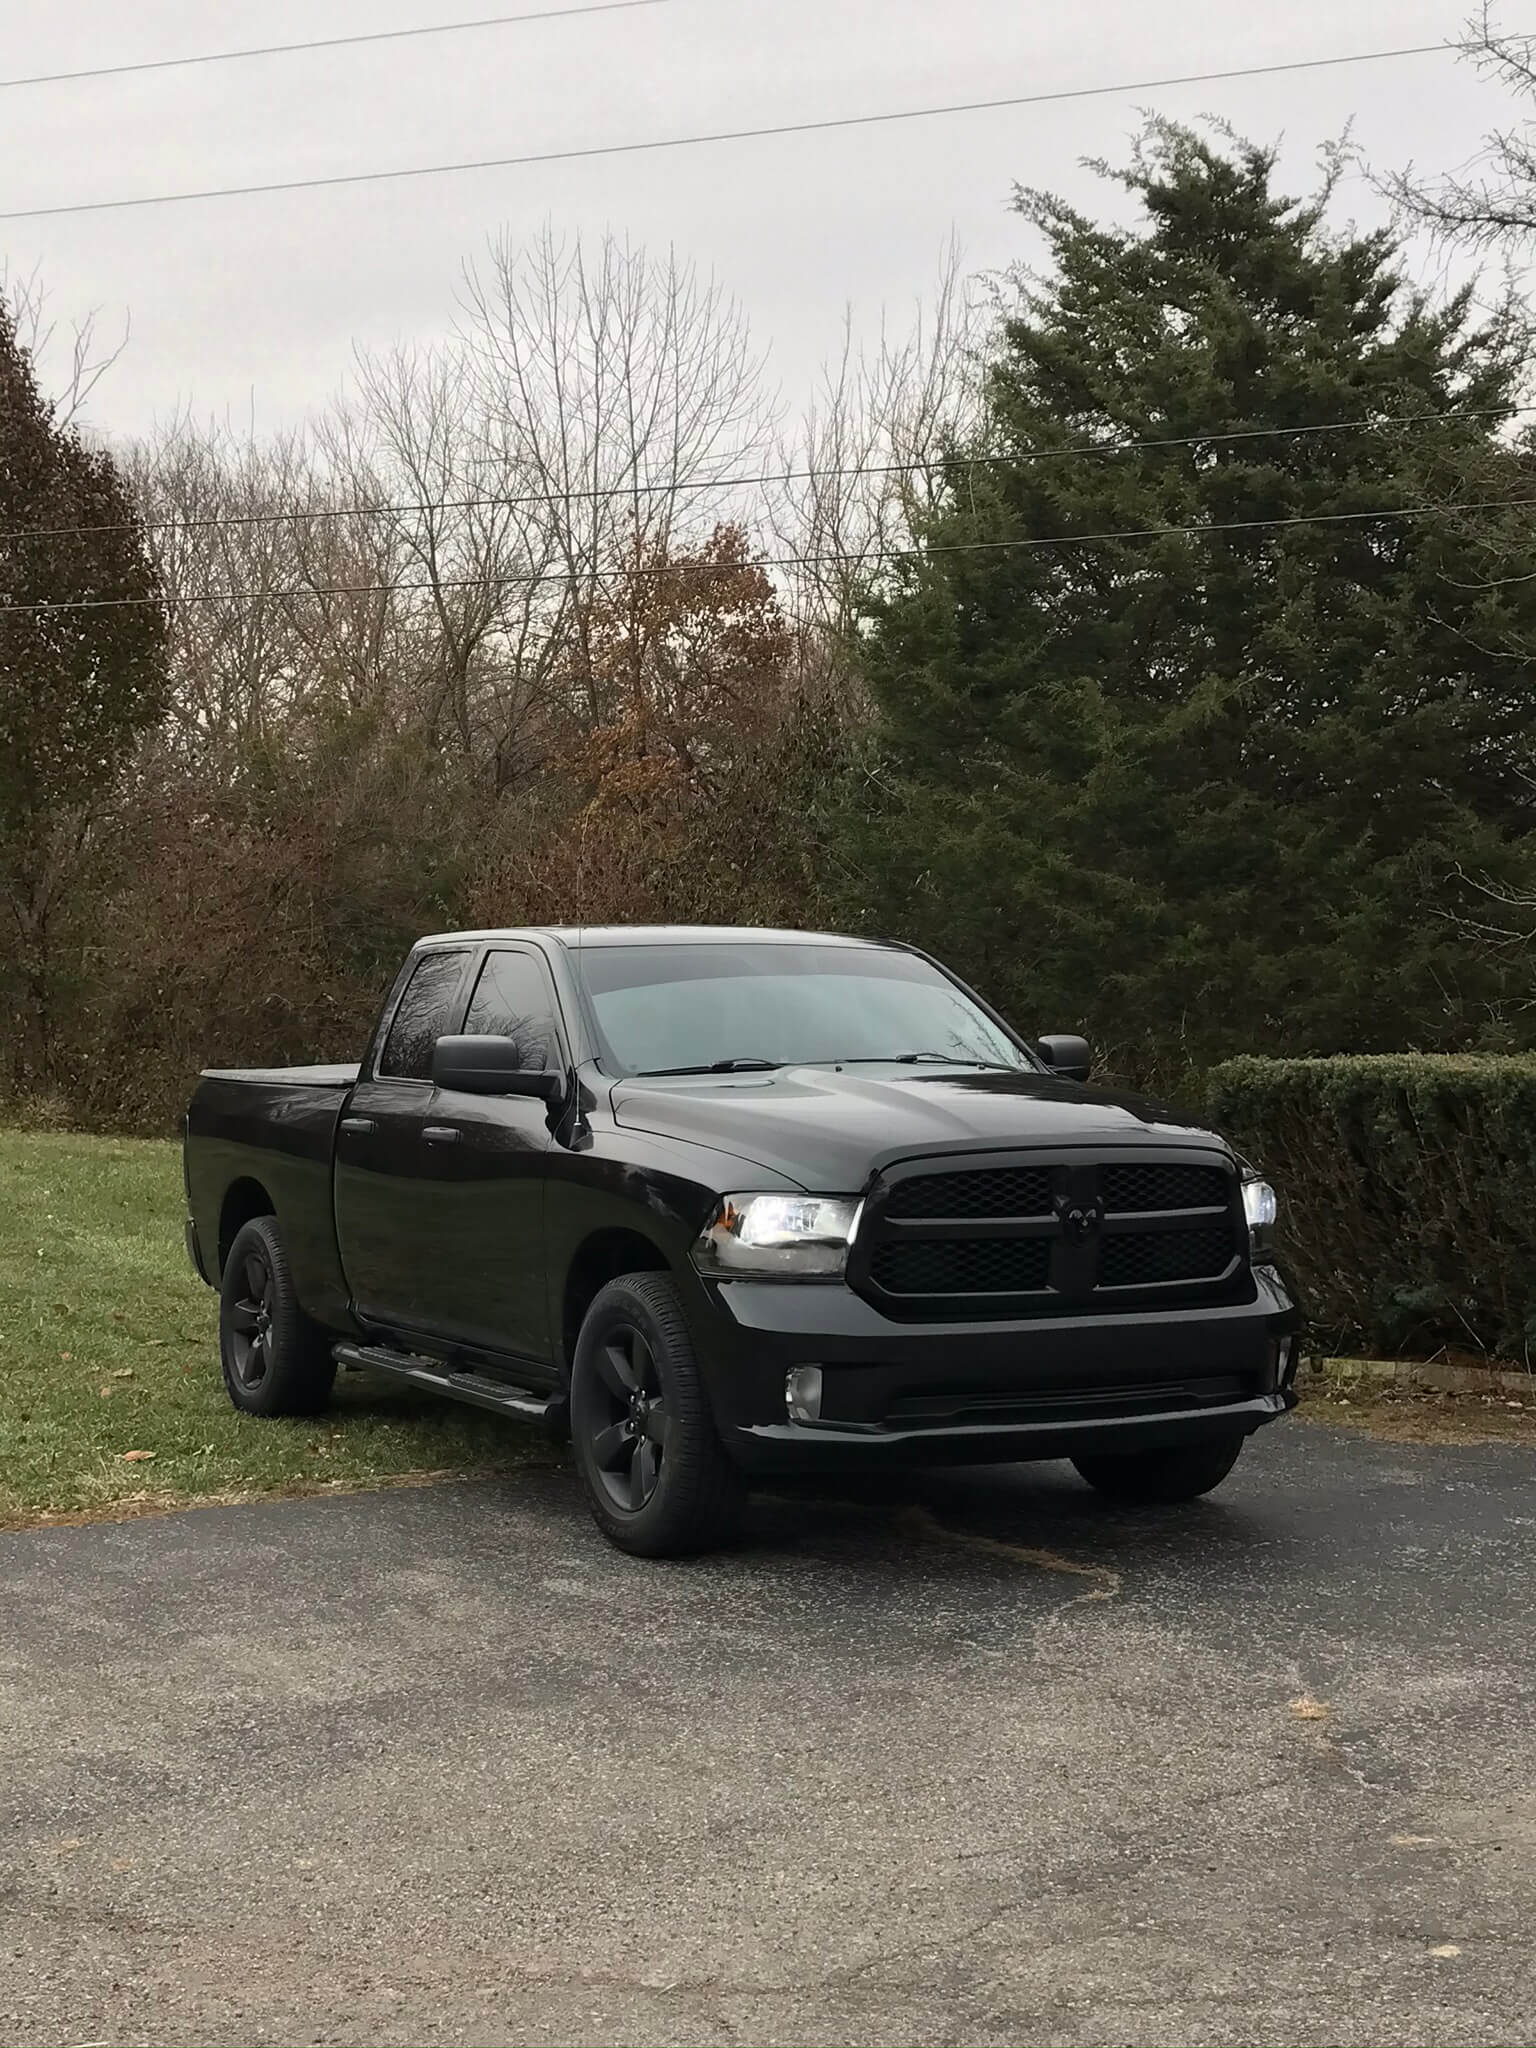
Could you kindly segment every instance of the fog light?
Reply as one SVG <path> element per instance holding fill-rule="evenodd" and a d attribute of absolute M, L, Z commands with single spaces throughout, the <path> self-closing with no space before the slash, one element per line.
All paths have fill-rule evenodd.
<path fill-rule="evenodd" d="M 808 1365 L 790 1369 L 786 1374 L 785 1387 L 786 1410 L 790 1420 L 802 1422 L 820 1419 L 823 1394 L 823 1370 L 820 1366 Z"/>

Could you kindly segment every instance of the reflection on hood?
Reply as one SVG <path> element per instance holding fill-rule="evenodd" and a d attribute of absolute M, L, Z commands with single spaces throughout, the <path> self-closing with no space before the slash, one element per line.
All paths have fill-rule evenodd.
<path fill-rule="evenodd" d="M 913 1154 L 1082 1145 L 1093 1147 L 1194 1144 L 1227 1148 L 1206 1129 L 1169 1106 L 1029 1071 L 862 1066 L 842 1068 L 800 1065 L 770 1072 L 622 1080 L 613 1087 L 614 1112 L 619 1124 L 737 1153 L 818 1192 L 858 1191 L 872 1170 Z"/>

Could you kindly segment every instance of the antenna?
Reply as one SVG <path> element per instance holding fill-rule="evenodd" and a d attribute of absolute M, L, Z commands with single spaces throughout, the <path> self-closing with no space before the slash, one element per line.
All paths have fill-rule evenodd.
<path fill-rule="evenodd" d="M 575 953 L 575 977 L 579 1004 L 590 1010 L 591 1006 L 581 971 L 581 962 L 585 917 L 585 855 L 589 821 L 587 810 L 583 809 L 579 825 L 577 859 L 577 890 L 578 896 Z"/>

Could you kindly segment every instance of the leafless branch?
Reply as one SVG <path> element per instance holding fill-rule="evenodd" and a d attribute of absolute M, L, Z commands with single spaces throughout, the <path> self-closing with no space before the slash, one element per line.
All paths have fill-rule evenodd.
<path fill-rule="evenodd" d="M 40 384 L 53 403 L 58 421 L 65 427 L 78 421 L 101 379 L 114 367 L 128 345 L 131 329 L 130 317 L 125 313 L 120 334 L 110 342 L 98 335 L 99 309 L 93 309 L 71 324 L 67 340 L 60 334 L 57 321 L 49 313 L 49 294 L 38 265 L 25 274 L 13 272 L 0 258 L 0 299 L 6 303 L 19 339 L 36 369 Z M 60 348 L 64 355 L 63 367 L 56 367 Z"/>

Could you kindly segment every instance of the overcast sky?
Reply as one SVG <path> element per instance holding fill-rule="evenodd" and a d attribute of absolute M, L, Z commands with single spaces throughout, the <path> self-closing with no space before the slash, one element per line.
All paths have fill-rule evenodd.
<path fill-rule="evenodd" d="M 1028 250 L 1008 201 L 1014 181 L 1050 186 L 1100 210 L 1111 198 L 1078 160 L 1121 153 L 1144 105 L 1184 118 L 1215 111 L 1255 138 L 1283 137 L 1292 182 L 1309 183 L 1318 145 L 1348 125 L 1372 161 L 1448 166 L 1465 159 L 1507 104 L 1462 61 L 1434 56 L 825 134 L 342 189 L 0 224 L 0 253 L 20 272 L 39 264 L 61 316 L 94 306 L 132 318 L 131 345 L 92 406 L 96 425 L 117 435 L 138 432 L 179 406 L 276 428 L 323 402 L 345 374 L 352 346 L 435 336 L 452 322 L 458 267 L 496 229 L 616 230 L 655 248 L 671 243 L 715 273 L 742 302 L 788 400 L 803 398 L 849 304 L 860 328 L 906 312 L 930 284 L 945 237 L 957 232 L 973 268 L 1000 268 Z M 1435 41 L 1458 35 L 1466 8 L 1436 0 L 1298 0 L 1264 10 L 1221 0 L 673 0 L 635 11 L 130 77 L 0 91 L 0 209 L 515 153 L 1089 85 Z M 0 0 L 0 76 L 17 75 L 510 11 L 539 0 L 84 0 Z M 1370 190 L 1351 184 L 1340 207 L 1362 221 L 1381 217 Z"/>

